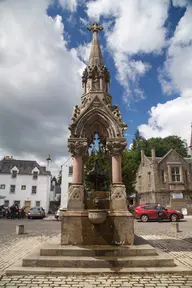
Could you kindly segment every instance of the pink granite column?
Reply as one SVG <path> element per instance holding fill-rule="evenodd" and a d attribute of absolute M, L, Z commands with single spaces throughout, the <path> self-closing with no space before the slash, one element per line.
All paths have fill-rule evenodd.
<path fill-rule="evenodd" d="M 83 174 L 82 173 L 83 167 L 83 163 L 82 156 L 76 156 L 74 157 L 73 158 L 73 174 L 72 183 L 75 184 L 82 184 L 83 179 L 82 178 Z"/>
<path fill-rule="evenodd" d="M 115 155 L 117 156 L 112 156 L 112 184 L 122 184 L 122 177 L 121 160 L 121 155 Z"/>

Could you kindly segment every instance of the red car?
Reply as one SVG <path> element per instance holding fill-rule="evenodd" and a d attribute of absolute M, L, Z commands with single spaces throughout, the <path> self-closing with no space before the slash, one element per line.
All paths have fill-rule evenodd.
<path fill-rule="evenodd" d="M 143 222 L 147 222 L 149 220 L 158 220 L 158 215 L 157 204 L 144 204 L 136 207 L 135 211 L 135 215 L 136 219 L 139 219 Z M 176 222 L 184 218 L 184 216 L 180 211 L 169 209 L 167 209 L 162 206 L 162 214 L 161 219 L 168 219 L 172 222 Z"/>

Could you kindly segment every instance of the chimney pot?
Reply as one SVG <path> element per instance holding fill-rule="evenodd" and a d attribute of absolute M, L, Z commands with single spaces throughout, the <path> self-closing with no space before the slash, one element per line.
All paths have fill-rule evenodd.
<path fill-rule="evenodd" d="M 151 152 L 152 162 L 155 162 L 156 160 L 156 153 L 154 148 L 150 150 L 152 151 Z"/>

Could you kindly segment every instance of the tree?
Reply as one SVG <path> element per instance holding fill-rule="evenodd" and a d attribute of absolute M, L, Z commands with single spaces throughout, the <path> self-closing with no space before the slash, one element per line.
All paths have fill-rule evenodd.
<path fill-rule="evenodd" d="M 109 192 L 109 183 L 110 167 L 109 162 L 104 151 L 104 149 L 99 148 L 99 150 L 98 151 L 93 149 L 88 157 L 88 159 L 85 166 L 85 185 L 86 189 L 90 191 L 94 189 L 95 191 L 96 183 L 96 178 L 94 182 L 93 179 L 93 177 L 89 174 L 94 167 L 95 163 L 96 163 L 96 159 L 99 166 L 106 172 L 106 176 L 102 176 L 104 177 L 102 178 L 104 182 L 102 185 L 103 189 L 101 190 L 108 190 Z"/>
<path fill-rule="evenodd" d="M 138 147 L 141 141 L 145 140 L 144 139 L 141 135 L 138 129 L 137 128 L 135 135 L 135 136 L 132 143 L 132 149 L 130 150 L 136 150 Z"/>
<path fill-rule="evenodd" d="M 126 188 L 126 193 L 128 194 L 132 194 L 134 191 L 135 182 L 136 178 L 136 173 L 139 166 L 140 160 L 140 155 L 139 155 L 137 150 L 133 150 L 129 151 L 125 150 L 122 155 L 122 176 L 123 182 Z"/>

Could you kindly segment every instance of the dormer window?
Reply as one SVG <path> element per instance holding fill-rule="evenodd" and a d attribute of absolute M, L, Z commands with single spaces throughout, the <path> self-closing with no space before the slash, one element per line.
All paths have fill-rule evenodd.
<path fill-rule="evenodd" d="M 16 178 L 17 176 L 17 172 L 18 171 L 14 170 L 12 172 L 12 178 Z"/>
<path fill-rule="evenodd" d="M 34 171 L 36 172 L 33 172 L 33 179 L 36 180 L 38 179 L 38 172 Z"/>

